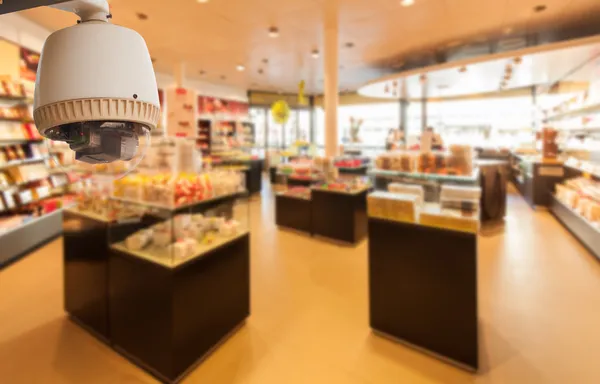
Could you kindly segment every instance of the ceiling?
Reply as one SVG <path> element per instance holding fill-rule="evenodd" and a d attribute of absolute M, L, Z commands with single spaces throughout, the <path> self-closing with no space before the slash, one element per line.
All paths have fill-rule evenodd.
<path fill-rule="evenodd" d="M 466 65 L 456 64 L 439 69 L 435 68 L 424 68 L 418 71 L 409 71 L 388 76 L 380 80 L 375 80 L 360 88 L 359 93 L 363 96 L 388 99 L 397 99 L 446 98 L 469 95 L 477 95 L 523 89 L 537 84 L 547 90 L 549 85 L 562 81 L 562 92 L 587 89 L 588 81 L 596 76 L 592 72 L 598 70 L 596 65 L 583 65 L 600 61 L 600 39 L 596 37 L 597 42 L 576 46 L 521 55 L 512 55 L 492 60 L 484 58 Z M 510 75 L 504 86 L 500 87 L 507 73 L 507 67 L 510 67 Z"/>
<path fill-rule="evenodd" d="M 310 56 L 313 49 L 323 50 L 324 5 L 327 0 L 210 0 L 203 4 L 195 0 L 111 0 L 112 22 L 138 30 L 147 41 L 157 72 L 172 73 L 177 63 L 186 62 L 186 77 L 248 89 L 296 92 L 300 80 L 305 80 L 307 93 L 321 93 L 323 83 L 323 54 L 317 60 Z M 506 36 L 575 22 L 592 14 L 600 14 L 600 0 L 415 0 L 415 4 L 409 7 L 400 6 L 400 0 L 339 0 L 340 52 L 340 91 L 353 90 L 373 79 L 391 73 L 390 60 L 426 49 L 458 46 L 494 36 Z M 20 12 L 26 17 L 51 30 L 55 30 L 75 24 L 76 16 L 44 7 Z M 270 26 L 277 26 L 281 32 L 278 38 L 270 38 L 266 32 Z M 545 5 L 546 9 L 540 13 L 533 10 L 538 5 Z M 245 72 L 235 70 L 240 63 L 246 67 Z M 140 20 L 137 13 L 147 14 L 147 20 Z M 345 47 L 348 42 L 354 43 L 352 48 Z"/>

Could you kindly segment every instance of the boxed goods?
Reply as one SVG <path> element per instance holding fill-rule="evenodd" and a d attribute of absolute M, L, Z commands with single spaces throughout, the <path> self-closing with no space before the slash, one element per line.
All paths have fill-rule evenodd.
<path fill-rule="evenodd" d="M 474 154 L 471 146 L 461 145 L 452 145 L 447 152 L 436 151 L 432 152 L 416 152 L 396 151 L 383 153 L 376 158 L 375 163 L 377 169 L 388 170 L 411 173 L 413 172 L 429 174 L 470 175 L 473 173 L 473 158 Z"/>
<path fill-rule="evenodd" d="M 414 223 L 417 218 L 417 211 L 419 207 L 418 196 L 407 194 L 401 194 L 385 192 L 375 192 L 367 196 L 367 211 L 369 216 L 377 218 L 395 221 Z"/>
<path fill-rule="evenodd" d="M 393 193 L 414 195 L 417 196 L 417 205 L 422 205 L 425 200 L 424 188 L 420 185 L 415 185 L 399 183 L 389 183 L 388 186 L 388 191 Z"/>

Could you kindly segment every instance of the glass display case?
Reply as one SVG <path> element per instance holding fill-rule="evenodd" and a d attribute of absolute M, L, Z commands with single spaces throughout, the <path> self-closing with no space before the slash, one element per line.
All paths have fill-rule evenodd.
<path fill-rule="evenodd" d="M 246 197 L 239 198 L 211 204 L 207 201 L 175 210 L 141 202 L 116 202 L 126 209 L 127 214 L 121 214 L 118 219 L 111 222 L 109 228 L 109 244 L 110 248 L 171 268 L 201 256 L 249 233 L 249 205 Z"/>
<path fill-rule="evenodd" d="M 434 227 L 476 233 L 479 227 L 479 218 L 481 191 L 479 184 L 478 170 L 476 168 L 471 176 L 460 176 L 388 171 L 373 171 L 370 175 L 376 178 L 375 185 L 376 191 L 368 196 L 368 213 L 369 217 L 423 225 Z"/>
<path fill-rule="evenodd" d="M 321 169 L 317 166 L 313 160 L 305 159 L 299 159 L 294 161 L 277 165 L 276 172 L 276 190 L 284 189 L 290 186 L 303 186 L 307 187 L 317 182 L 325 180 L 325 176 Z"/>

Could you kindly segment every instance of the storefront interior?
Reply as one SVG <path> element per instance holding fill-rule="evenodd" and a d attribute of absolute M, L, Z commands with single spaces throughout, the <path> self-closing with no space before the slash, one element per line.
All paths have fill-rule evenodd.
<path fill-rule="evenodd" d="M 600 33 L 589 22 L 600 10 L 592 0 L 519 5 L 471 2 L 450 6 L 451 0 L 378 1 L 289 1 L 274 9 L 269 1 L 179 0 L 168 6 L 157 1 L 111 1 L 107 21 L 91 20 L 45 6 L 55 1 L 27 0 L 27 6 L 4 0 L 8 7 L 0 12 L 0 383 L 302 383 L 600 383 L 600 370 L 593 351 L 600 345 L 600 310 L 600 87 Z M 42 78 L 48 38 L 57 30 L 109 23 L 137 30 L 145 40 L 157 86 L 154 105 L 136 93 L 122 105 L 138 105 L 102 127 L 112 140 L 125 126 L 136 135 L 133 153 L 121 142 L 116 162 L 80 151 L 83 145 L 95 146 L 100 138 L 88 132 L 86 102 L 70 116 L 68 107 L 43 105 L 40 89 L 48 80 Z M 88 140 L 68 135 L 47 121 L 52 107 L 54 119 Z M 447 38 L 442 28 L 424 27 L 434 22 L 457 29 Z M 102 117 L 119 112 L 106 104 Z M 108 73 L 99 65 L 97 79 Z"/>

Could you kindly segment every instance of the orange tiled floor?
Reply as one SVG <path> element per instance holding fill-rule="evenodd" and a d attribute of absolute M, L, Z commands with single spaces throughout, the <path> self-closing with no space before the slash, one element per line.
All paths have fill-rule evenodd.
<path fill-rule="evenodd" d="M 531 210 L 519 196 L 511 194 L 505 232 L 491 237 L 481 237 L 479 244 L 479 300 L 480 308 L 482 372 L 472 375 L 372 334 L 368 326 L 366 243 L 354 248 L 338 246 L 293 233 L 278 230 L 273 223 L 273 201 L 266 190 L 261 201 L 257 198 L 252 204 L 252 314 L 245 326 L 186 378 L 185 383 L 233 384 L 306 383 L 369 383 L 373 384 L 396 383 L 600 383 L 600 262 L 587 253 L 547 212 Z M 59 239 L 0 272 L 0 382 L 12 384 L 97 383 L 155 383 L 153 379 L 66 319 L 62 309 L 62 284 L 61 243 Z"/>

